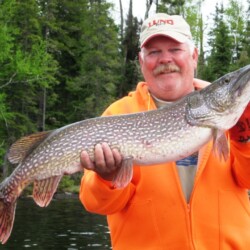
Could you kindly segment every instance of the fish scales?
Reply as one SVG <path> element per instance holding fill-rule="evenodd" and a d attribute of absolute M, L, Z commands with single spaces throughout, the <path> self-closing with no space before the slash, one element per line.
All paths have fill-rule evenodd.
<path fill-rule="evenodd" d="M 223 147 L 217 151 L 227 160 L 228 154 L 228 148 L 226 143 L 217 143 L 223 136 L 223 132 L 233 126 L 239 118 L 250 100 L 250 65 L 222 77 L 204 89 L 191 93 L 180 100 L 158 110 L 125 115 L 94 118 L 68 125 L 51 132 L 43 132 L 23 138 L 13 144 L 9 151 L 9 159 L 14 163 L 19 163 L 13 173 L 0 184 L 0 240 L 3 244 L 8 240 L 13 226 L 16 202 L 23 189 L 29 184 L 34 182 L 33 197 L 38 206 L 47 206 L 50 202 L 63 174 L 71 174 L 82 170 L 79 163 L 79 156 L 82 150 L 86 150 L 94 161 L 94 148 L 97 143 L 107 142 L 111 148 L 117 148 L 122 156 L 122 164 L 119 172 L 113 181 L 115 187 L 122 188 L 130 182 L 133 172 L 133 164 L 146 165 L 178 160 L 197 151 L 210 140 L 214 140 L 214 144 Z"/>

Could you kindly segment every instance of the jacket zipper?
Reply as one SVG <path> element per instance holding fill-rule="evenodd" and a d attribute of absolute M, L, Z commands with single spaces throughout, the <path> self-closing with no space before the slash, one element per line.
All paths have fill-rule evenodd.
<path fill-rule="evenodd" d="M 190 198 L 188 203 L 186 203 L 187 205 L 187 211 L 189 227 L 191 240 L 191 245 L 192 245 L 191 249 L 196 250 L 195 245 L 193 237 L 192 223 L 191 212 L 191 207 L 192 201 L 194 194 L 196 188 L 202 172 L 204 167 L 204 162 L 207 158 L 203 155 L 203 156 L 201 159 L 200 153 L 199 151 L 199 153 L 197 167 L 197 169 L 196 176 L 195 176 L 193 188 L 191 193 Z M 185 198 L 184 199 L 185 201 Z"/>
<path fill-rule="evenodd" d="M 186 209 L 187 207 L 188 224 L 189 228 L 189 233 L 191 242 L 190 246 L 191 245 L 190 249 L 195 250 L 195 245 L 193 239 L 192 225 L 191 220 L 191 207 L 190 203 L 185 203 L 187 204 Z"/>
<path fill-rule="evenodd" d="M 190 250 L 195 250 L 195 245 L 193 239 L 192 227 L 191 218 L 191 205 L 192 197 L 194 192 L 195 184 L 197 183 L 194 183 L 193 189 L 188 203 L 186 199 L 185 199 L 183 191 L 181 185 L 177 170 L 176 167 L 177 167 L 175 164 L 174 169 L 175 175 L 177 179 L 176 178 L 182 198 L 182 200 L 185 206 L 186 210 L 188 232 L 188 236 L 191 242 L 190 245 Z M 194 182 L 197 182 L 197 178 L 196 181 Z"/>

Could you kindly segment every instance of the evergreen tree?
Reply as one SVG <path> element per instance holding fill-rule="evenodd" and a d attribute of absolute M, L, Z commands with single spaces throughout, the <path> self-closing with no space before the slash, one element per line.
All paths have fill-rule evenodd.
<path fill-rule="evenodd" d="M 233 46 L 231 62 L 232 65 L 231 70 L 234 70 L 238 68 L 237 61 L 239 60 L 243 47 L 244 36 L 245 22 L 245 14 L 242 2 L 240 2 L 236 0 L 230 0 L 229 2 L 229 6 L 225 11 L 226 19 L 229 26 L 230 35 L 232 38 L 232 42 Z"/>
<path fill-rule="evenodd" d="M 124 53 L 124 58 L 123 78 L 122 82 L 119 87 L 119 96 L 122 96 L 127 95 L 128 92 L 135 88 L 139 78 L 138 68 L 138 64 L 139 42 L 139 31 L 140 25 L 136 17 L 133 16 L 133 11 L 132 13 L 133 6 L 133 2 L 134 1 L 130 0 L 130 4 L 128 13 L 126 21 L 126 25 L 124 39 L 122 43 L 122 50 Z"/>
<path fill-rule="evenodd" d="M 38 107 L 39 95 L 41 88 L 50 86 L 55 82 L 53 75 L 56 68 L 55 63 L 50 55 L 46 51 L 46 42 L 42 39 L 40 21 L 40 11 L 35 0 L 29 0 L 25 1 L 10 1 L 3 2 L 1 7 L 7 11 L 1 19 L 10 31 L 11 42 L 11 52 L 9 62 L 5 71 L 7 77 L 11 79 L 11 84 L 8 84 L 4 90 L 7 94 L 7 101 L 10 105 L 11 109 L 16 113 L 16 117 L 15 124 L 13 124 L 13 131 L 18 131 L 19 136 L 37 130 L 38 126 L 38 115 L 39 111 Z M 10 2 L 12 7 L 8 8 Z"/>
<path fill-rule="evenodd" d="M 4 156 L 7 148 L 9 144 L 8 140 L 9 134 L 10 136 L 9 129 L 9 122 L 13 120 L 14 120 L 14 113 L 10 112 L 8 105 L 6 102 L 6 94 L 2 93 L 0 93 L 0 166 L 2 166 L 4 162 Z M 1 87 L 0 90 L 2 90 Z"/>
<path fill-rule="evenodd" d="M 205 60 L 204 45 L 203 39 L 204 35 L 203 19 L 202 18 L 201 8 L 202 2 L 205 0 L 187 0 L 189 1 L 185 1 L 185 4 L 183 10 L 184 11 L 182 14 L 190 26 L 191 31 L 193 39 L 193 40 L 195 44 L 199 50 L 199 56 L 198 71 L 196 72 L 196 76 L 200 77 L 201 76 L 204 69 Z"/>
<path fill-rule="evenodd" d="M 229 29 L 224 19 L 224 8 L 222 4 L 219 8 L 217 4 L 214 19 L 214 24 L 213 28 L 210 32 L 210 38 L 208 42 L 211 48 L 211 53 L 208 58 L 208 63 L 207 74 L 206 79 L 212 81 L 229 72 L 230 71 L 230 67 L 232 55 L 232 40 L 229 33 Z"/>
<path fill-rule="evenodd" d="M 170 15 L 179 15 L 185 12 L 184 11 L 185 0 L 161 0 L 157 7 L 156 5 L 157 12 L 164 12 L 169 14 Z"/>
<path fill-rule="evenodd" d="M 47 95 L 49 100 L 52 100 L 51 107 L 51 111 L 48 115 L 47 120 L 47 125 L 52 128 L 55 127 L 60 127 L 66 124 L 76 121 L 74 116 L 74 108 L 71 107 L 75 97 L 71 95 L 71 89 L 68 85 L 68 82 L 74 82 L 74 78 L 79 74 L 81 53 L 79 51 L 81 50 L 80 43 L 82 33 L 81 20 L 85 18 L 88 10 L 88 1 L 86 0 L 73 1 L 65 0 L 50 0 L 48 1 L 40 0 L 40 4 L 42 12 L 43 34 L 47 42 L 47 49 L 48 51 L 58 63 L 58 69 L 56 76 L 58 83 L 53 89 L 52 91 L 48 91 Z"/>
<path fill-rule="evenodd" d="M 82 13 L 81 13 L 78 25 L 79 30 L 76 34 L 80 36 L 75 38 L 75 45 L 73 42 L 70 50 L 73 55 L 73 58 L 77 60 L 71 63 L 74 67 L 70 73 L 71 77 L 66 80 L 66 89 L 71 100 L 68 104 L 68 119 L 73 120 L 78 120 L 95 116 L 100 115 L 103 111 L 114 99 L 119 81 L 119 77 L 121 61 L 119 49 L 118 29 L 109 13 L 111 5 L 105 1 L 97 1 L 92 0 L 87 3 L 88 8 L 81 8 Z M 72 33 L 70 37 L 74 37 Z"/>
<path fill-rule="evenodd" d="M 246 65 L 250 64 L 250 0 L 247 1 L 248 5 L 245 17 L 244 23 L 245 27 L 242 40 L 242 50 L 237 63 L 238 63 L 239 67 L 242 67 Z"/>

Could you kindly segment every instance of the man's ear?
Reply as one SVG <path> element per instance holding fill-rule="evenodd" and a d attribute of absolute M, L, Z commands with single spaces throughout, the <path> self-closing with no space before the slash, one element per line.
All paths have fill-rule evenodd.
<path fill-rule="evenodd" d="M 196 48 L 194 48 L 194 51 L 192 56 L 194 65 L 195 70 L 196 69 L 198 64 L 198 55 L 199 57 L 198 53 L 198 49 Z"/>
<path fill-rule="evenodd" d="M 143 62 L 143 58 L 141 57 L 143 56 L 141 50 L 138 54 L 139 62 L 142 67 Z"/>

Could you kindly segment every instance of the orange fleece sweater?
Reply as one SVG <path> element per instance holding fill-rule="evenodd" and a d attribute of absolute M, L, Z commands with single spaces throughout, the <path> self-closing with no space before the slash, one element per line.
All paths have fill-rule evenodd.
<path fill-rule="evenodd" d="M 250 249 L 250 206 L 247 191 L 250 187 L 250 143 L 244 144 L 231 141 L 230 146 L 230 159 L 226 162 L 221 161 L 213 154 L 211 141 L 199 151 L 198 169 L 196 175 L 193 190 L 188 205 L 184 197 L 176 167 L 175 162 L 150 166 L 134 166 L 134 174 L 131 183 L 123 189 L 114 189 L 109 182 L 105 181 L 92 171 L 86 171 L 81 181 L 80 200 L 88 211 L 100 214 L 107 215 L 111 235 L 112 249 L 117 250 L 188 250 L 194 249 L 201 250 L 245 250 Z M 155 109 L 154 103 L 148 92 L 146 83 L 140 82 L 134 92 L 112 104 L 104 113 L 104 115 L 122 114 Z M 201 82 L 194 82 L 195 87 L 203 87 Z"/>

